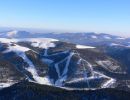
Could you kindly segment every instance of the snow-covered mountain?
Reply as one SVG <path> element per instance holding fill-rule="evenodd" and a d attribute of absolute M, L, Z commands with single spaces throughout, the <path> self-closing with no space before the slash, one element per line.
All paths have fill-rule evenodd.
<path fill-rule="evenodd" d="M 73 38 L 75 36 L 80 38 L 78 39 L 84 39 L 82 38 L 89 39 L 104 39 L 108 40 L 115 39 L 124 40 L 125 38 L 118 36 L 116 36 L 104 33 L 96 33 L 92 32 L 84 33 L 57 33 L 53 32 L 49 33 L 33 33 L 25 31 L 12 30 L 10 31 L 6 31 L 0 32 L 0 37 L 7 38 L 28 38 L 26 37 L 31 38 L 35 37 L 33 36 L 38 37 L 40 37 L 38 38 L 46 36 L 47 37 L 51 37 L 52 35 L 52 38 L 60 38 L 58 39 L 63 38 L 61 39 Z"/>
<path fill-rule="evenodd" d="M 130 56 L 129 39 L 124 38 L 116 36 L 106 34 L 86 33 L 79 34 L 79 33 L 58 34 L 50 33 L 43 34 L 37 33 L 36 34 L 23 31 L 10 31 L 8 32 L 4 32 L 0 33 L 0 88 L 3 90 L 0 90 L 0 100 L 6 100 L 13 98 L 19 98 L 24 97 L 29 98 L 31 93 L 34 97 L 39 98 L 39 97 L 46 98 L 52 97 L 50 100 L 55 97 L 52 96 L 60 97 L 56 94 L 61 90 L 60 99 L 64 93 L 65 90 L 67 94 L 68 93 L 73 93 L 72 89 L 77 92 L 74 92 L 75 96 L 81 98 L 77 100 L 80 100 L 85 91 L 87 97 L 100 98 L 104 98 L 108 100 L 111 98 L 118 98 L 118 96 L 116 95 L 124 93 L 125 96 L 121 96 L 121 98 L 129 98 L 130 84 L 130 60 L 129 62 Z M 45 89 L 46 86 L 47 94 L 41 96 L 41 94 Z M 104 91 L 105 94 L 102 96 L 100 96 L 100 91 Z M 91 92 L 91 94 L 88 93 L 88 89 L 92 89 L 95 90 Z M 79 93 L 79 91 L 81 94 L 80 96 L 75 93 Z M 37 90 L 40 91 L 43 90 L 42 92 L 37 92 Z M 110 90 L 105 89 L 110 87 Z M 21 94 L 24 89 L 25 92 Z M 103 90 L 97 90 L 102 88 Z M 5 96 L 9 97 L 5 99 Z M 108 94 L 111 92 L 113 94 Z M 115 92 L 117 90 L 117 94 Z M 95 93 L 97 94 L 95 97 Z M 66 96 L 70 96 L 69 94 Z"/>
<path fill-rule="evenodd" d="M 6 31 L 0 32 L 0 37 L 3 38 L 25 38 L 33 36 L 32 35 L 32 33 L 25 31 L 11 30 L 13 31 Z"/>
<path fill-rule="evenodd" d="M 53 33 L 55 32 L 49 33 L 33 33 L 25 31 L 21 31 L 13 30 L 14 31 L 10 31 L 0 32 L 0 37 L 3 38 L 50 38 L 57 39 L 63 41 L 77 44 L 86 45 L 99 46 L 108 45 L 112 45 L 115 44 L 113 45 L 117 44 L 115 45 L 129 46 L 130 44 L 130 38 L 126 38 L 119 36 L 112 35 L 104 33 L 96 33 L 92 32 L 84 33 Z"/>
<path fill-rule="evenodd" d="M 3 85 L 1 85 L 1 87 L 5 85 L 6 86 L 5 84 L 11 84 L 16 83 L 23 80 L 26 80 L 40 84 L 44 84 L 61 87 L 74 88 L 103 88 L 118 87 L 118 84 L 123 80 L 119 78 L 124 76 L 126 81 L 127 79 L 126 75 L 127 76 L 125 68 L 123 67 L 121 63 L 102 52 L 96 48 L 91 46 L 86 46 L 73 44 L 71 43 L 62 42 L 55 39 L 45 38 L 32 38 L 16 39 L 12 39 L 0 38 L 0 63 L 1 73 L 0 80 Z"/>

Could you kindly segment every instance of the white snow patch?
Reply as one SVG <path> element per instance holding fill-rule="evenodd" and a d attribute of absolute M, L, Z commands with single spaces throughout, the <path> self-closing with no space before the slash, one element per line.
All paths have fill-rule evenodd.
<path fill-rule="evenodd" d="M 8 82 L 6 83 L 0 83 L 0 89 L 7 87 L 9 87 L 15 83 Z"/>
<path fill-rule="evenodd" d="M 21 55 L 21 52 L 25 52 L 31 50 L 29 48 L 23 47 L 16 44 L 12 44 L 14 45 L 9 45 L 8 48 L 8 50 L 4 51 L 4 53 L 11 52 L 12 51 L 18 54 L 19 55 Z"/>
<path fill-rule="evenodd" d="M 15 39 L 10 39 L 4 38 L 0 38 L 0 42 L 3 43 L 8 43 L 15 42 L 17 40 Z"/>
<path fill-rule="evenodd" d="M 47 49 L 49 47 L 55 47 L 55 44 L 48 41 L 44 41 L 46 42 L 33 42 L 31 45 L 34 47 L 44 48 Z"/>
<path fill-rule="evenodd" d="M 76 48 L 81 49 L 94 48 L 96 47 L 88 46 L 80 45 L 76 45 Z"/>
<path fill-rule="evenodd" d="M 109 80 L 102 85 L 102 88 L 110 88 L 110 86 L 116 82 L 116 80 L 112 78 L 109 79 L 111 80 Z"/>
<path fill-rule="evenodd" d="M 45 84 L 50 85 L 50 82 L 48 77 L 40 77 L 37 72 L 37 70 L 36 70 L 34 65 L 33 64 L 28 58 L 23 59 L 29 64 L 29 67 L 24 69 L 28 70 L 30 73 L 31 73 L 35 81 L 40 84 Z"/>
<path fill-rule="evenodd" d="M 55 82 L 55 86 L 59 86 L 59 87 L 63 86 L 63 82 L 67 79 L 67 75 L 66 75 L 62 77 L 61 77 Z"/>
<path fill-rule="evenodd" d="M 50 47 L 55 47 L 55 44 L 51 42 L 57 41 L 59 40 L 48 38 L 41 38 L 35 39 L 37 38 L 33 38 L 31 39 L 26 40 L 24 41 L 33 42 L 31 44 L 32 46 L 46 49 Z"/>
<path fill-rule="evenodd" d="M 50 83 L 49 78 L 45 77 L 40 77 L 37 72 L 37 70 L 36 70 L 34 65 L 33 64 L 27 57 L 25 53 L 22 53 L 22 56 L 21 56 L 24 60 L 25 61 L 29 64 L 29 67 L 28 68 L 24 68 L 31 73 L 35 81 L 40 84 L 45 84 L 50 85 Z"/>
<path fill-rule="evenodd" d="M 115 38 L 118 39 L 123 39 L 124 40 L 126 38 L 120 37 Z"/>
<path fill-rule="evenodd" d="M 29 42 L 38 43 L 42 43 L 40 44 L 35 45 L 37 46 L 38 45 L 42 45 L 44 42 L 46 44 L 51 42 L 58 41 L 58 40 L 50 38 L 29 38 L 15 39 L 1 38 L 0 37 L 0 42 L 5 43 L 18 42 Z"/>
<path fill-rule="evenodd" d="M 11 50 L 12 48 L 13 50 L 11 51 L 19 51 L 17 50 L 23 51 L 21 50 L 22 48 L 24 53 L 24 51 L 28 51 L 28 49 L 24 47 L 22 47 L 18 45 L 15 44 L 18 42 L 26 42 L 24 41 L 29 42 L 31 42 L 31 45 L 34 47 L 44 48 L 45 50 L 45 56 L 47 56 L 47 49 L 50 47 L 55 47 L 55 44 L 51 42 L 55 41 L 59 41 L 58 40 L 49 38 L 32 38 L 18 39 L 14 39 L 0 38 L 0 42 L 3 43 L 7 43 L 5 44 L 11 45 L 12 44 L 16 46 L 12 46 Z"/>
<path fill-rule="evenodd" d="M 108 36 L 104 36 L 105 39 L 110 39 L 112 38 Z"/>
<path fill-rule="evenodd" d="M 55 61 L 45 58 L 43 58 L 42 61 L 47 64 L 50 64 L 54 62 Z"/>
<path fill-rule="evenodd" d="M 96 39 L 97 37 L 98 36 L 93 35 L 90 37 Z"/>
<path fill-rule="evenodd" d="M 77 63 L 79 66 L 81 63 L 82 59 L 80 58 Z"/>
<path fill-rule="evenodd" d="M 35 68 L 35 67 L 32 66 L 25 69 L 27 70 L 32 74 L 34 79 L 36 82 L 37 83 L 42 84 L 51 85 L 49 78 L 47 76 L 45 77 L 40 77 L 37 72 Z"/>
<path fill-rule="evenodd" d="M 18 31 L 14 30 L 14 31 L 7 32 L 7 36 L 10 37 L 11 37 L 17 34 Z"/>
<path fill-rule="evenodd" d="M 111 43 L 110 46 L 118 46 L 120 44 L 115 43 Z"/>
<path fill-rule="evenodd" d="M 24 41 L 29 42 L 31 42 L 31 45 L 35 47 L 43 48 L 47 49 L 45 48 L 54 47 L 55 47 L 55 44 L 51 42 L 57 41 L 59 40 L 48 38 L 25 38 L 23 39 L 11 39 L 13 40 L 9 39 L 12 41 L 19 42 L 26 42 Z"/>
<path fill-rule="evenodd" d="M 121 44 L 114 43 L 111 43 L 110 46 L 120 46 L 124 47 L 128 47 L 130 46 L 126 46 Z"/>

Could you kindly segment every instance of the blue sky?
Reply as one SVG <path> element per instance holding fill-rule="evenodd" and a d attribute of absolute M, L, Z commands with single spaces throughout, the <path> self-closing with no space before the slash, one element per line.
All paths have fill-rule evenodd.
<path fill-rule="evenodd" d="M 97 32 L 105 32 L 119 34 L 126 36 L 129 35 L 130 37 L 130 0 L 1 0 L 0 3 L 0 27 L 4 26 L 7 27 L 14 27 L 33 28 L 37 28 L 55 30 L 65 31 L 84 32 L 92 31 Z"/>

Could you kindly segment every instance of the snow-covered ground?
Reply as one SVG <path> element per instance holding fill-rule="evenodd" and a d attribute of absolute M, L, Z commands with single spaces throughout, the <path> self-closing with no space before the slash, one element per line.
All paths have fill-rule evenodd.
<path fill-rule="evenodd" d="M 26 52 L 30 50 L 29 48 L 18 45 L 17 42 L 25 41 L 30 42 L 33 47 L 37 47 L 45 49 L 45 52 L 44 56 L 52 56 L 50 55 L 48 55 L 48 48 L 53 47 L 55 47 L 55 43 L 54 45 L 53 41 L 58 41 L 58 40 L 46 38 L 40 38 L 18 39 L 10 39 L 0 38 L 0 42 L 3 43 L 7 43 L 8 45 L 7 50 L 6 50 L 2 53 L 12 52 L 10 51 L 14 52 L 24 60 L 29 66 L 24 68 L 31 73 L 33 78 L 34 78 L 34 81 L 40 84 L 43 84 L 52 85 L 51 81 L 48 76 L 42 77 L 39 76 L 35 67 L 30 59 L 26 56 L 25 52 Z M 95 79 L 103 77 L 108 79 L 102 86 L 102 88 L 106 88 L 112 85 L 115 81 L 115 79 L 113 79 L 98 72 L 95 72 L 93 69 L 92 65 L 90 63 L 79 56 L 79 61 L 76 63 L 78 64 L 82 63 L 80 62 L 82 61 L 86 63 L 83 67 L 84 67 L 84 74 L 83 78 L 81 78 L 74 80 L 69 81 L 72 82 L 83 80 L 87 80 L 89 86 L 89 80 L 94 79 Z M 60 61 L 56 63 L 55 64 L 54 68 L 55 67 L 58 78 L 54 84 L 57 86 L 62 86 L 64 81 L 66 81 L 67 77 L 68 69 L 71 59 L 73 56 L 74 55 L 78 55 L 80 54 L 73 52 L 65 51 L 61 53 L 65 53 L 69 52 L 67 57 L 66 57 Z M 76 45 L 76 48 L 80 49 L 95 48 L 95 47 L 80 45 Z M 63 73 L 60 72 L 59 67 L 60 67 L 59 64 L 63 62 L 66 61 L 66 63 L 63 70 Z M 42 59 L 42 61 L 49 64 L 53 63 L 53 61 L 49 59 Z M 86 66 L 89 67 L 90 70 L 92 74 L 89 78 L 87 75 L 87 71 Z M 5 84 L 1 83 L 0 85 L 4 87 L 5 86 L 9 86 L 8 82 L 7 84 Z M 52 55 L 56 55 L 60 53 L 55 53 L 57 54 L 52 54 Z M 109 64 L 109 62 L 106 63 Z M 29 79 L 29 80 L 33 81 L 30 79 Z M 101 61 L 100 63 L 102 64 Z"/>
<path fill-rule="evenodd" d="M 44 48 L 46 49 L 50 47 L 55 47 L 55 44 L 51 42 L 55 41 L 59 41 L 55 39 L 43 38 L 41 39 L 32 39 L 28 41 L 33 43 L 30 44 L 35 47 Z"/>
<path fill-rule="evenodd" d="M 22 42 L 26 42 L 24 41 L 30 42 L 32 46 L 41 48 L 45 48 L 46 49 L 50 47 L 55 47 L 55 44 L 52 42 L 57 41 L 59 40 L 48 38 L 30 38 L 16 39 L 10 39 L 4 38 L 0 38 L 0 42 L 5 43 L 11 43 L 15 42 L 13 43 Z"/>
<path fill-rule="evenodd" d="M 0 89 L 4 88 L 9 87 L 14 84 L 16 84 L 11 82 L 7 82 L 5 83 L 0 83 Z"/>
<path fill-rule="evenodd" d="M 4 43 L 8 43 L 8 47 L 7 50 L 6 50 L 2 53 L 14 52 L 24 60 L 29 66 L 24 68 L 31 73 L 35 81 L 40 84 L 46 84 L 50 85 L 50 82 L 48 77 L 47 76 L 45 77 L 40 77 L 37 72 L 37 70 L 36 70 L 34 65 L 33 64 L 29 58 L 28 60 L 28 58 L 25 53 L 25 52 L 31 50 L 29 48 L 17 45 L 18 44 L 13 43 L 13 44 L 12 46 L 12 42 L 18 41 L 20 40 L 12 39 L 14 40 L 10 39 L 0 39 L 0 42 Z M 32 39 L 33 40 L 28 40 L 30 41 L 34 40 Z M 30 78 L 29 80 L 31 80 Z"/>

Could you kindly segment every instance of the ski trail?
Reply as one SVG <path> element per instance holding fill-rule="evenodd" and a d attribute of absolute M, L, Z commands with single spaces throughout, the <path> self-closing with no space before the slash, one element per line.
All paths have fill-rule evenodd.
<path fill-rule="evenodd" d="M 80 59 L 79 60 L 77 63 L 78 64 L 82 63 L 80 62 L 82 61 L 86 62 L 92 73 L 92 76 L 94 76 L 93 69 L 92 65 L 87 61 L 81 57 L 79 53 L 76 51 L 75 55 L 76 53 Z M 85 66 L 85 65 L 84 64 L 84 66 Z"/>
<path fill-rule="evenodd" d="M 44 52 L 44 56 L 48 56 L 48 49 L 46 48 Z"/>
<path fill-rule="evenodd" d="M 83 62 L 84 74 L 83 72 L 84 76 L 84 79 L 88 81 L 87 82 L 88 88 L 90 88 L 90 86 L 88 78 L 87 71 Z"/>
<path fill-rule="evenodd" d="M 61 61 L 56 64 L 55 63 L 55 67 L 58 73 L 59 73 L 59 71 L 58 66 L 59 68 L 58 64 L 61 62 L 65 61 L 67 58 L 67 61 L 63 72 L 62 75 L 58 75 L 59 79 L 55 82 L 55 85 L 60 86 L 64 85 L 63 84 L 63 81 L 65 81 L 67 77 L 68 68 L 70 63 L 70 61 L 72 57 L 74 54 L 75 53 L 71 52 L 68 57 L 67 57 Z"/>
<path fill-rule="evenodd" d="M 56 82 L 55 83 L 56 86 L 62 86 L 64 81 L 65 81 L 67 77 L 66 73 L 67 75 L 69 65 L 70 63 L 70 61 L 73 55 L 76 54 L 79 56 L 80 59 L 78 60 L 77 64 L 81 64 L 83 60 L 83 67 L 84 71 L 83 76 L 84 78 L 87 82 L 88 88 L 91 88 L 89 82 L 90 79 L 104 77 L 110 79 L 104 83 L 101 87 L 104 88 L 106 88 L 112 85 L 115 81 L 115 79 L 113 79 L 105 75 L 98 72 L 94 71 L 92 65 L 87 61 L 81 57 L 80 58 L 80 54 L 76 51 L 76 53 L 75 52 L 71 52 L 67 57 L 60 61 L 55 64 L 55 68 L 58 75 L 58 78 Z M 64 70 L 62 74 L 62 76 L 59 69 L 59 63 L 61 63 L 65 61 L 66 60 L 67 60 L 66 64 L 64 68 Z M 89 67 L 92 74 L 92 76 L 90 77 L 88 77 L 87 72 L 87 70 L 85 66 L 87 63 L 88 68 Z M 44 55 L 47 56 L 58 55 L 60 53 L 57 53 L 49 55 L 47 54 L 47 50 L 46 49 Z M 69 51 L 62 51 L 64 52 L 59 52 L 62 53 L 66 53 Z M 95 74 L 101 75 L 97 77 L 96 77 Z"/>
<path fill-rule="evenodd" d="M 29 51 L 30 49 L 29 48 L 18 45 L 17 44 L 11 45 L 11 42 L 8 46 L 8 49 L 2 53 L 14 52 L 20 57 L 24 60 L 22 61 L 25 61 L 28 65 L 28 67 L 26 67 L 24 66 L 26 70 L 32 74 L 33 78 L 37 83 L 42 84 L 49 84 L 49 82 L 48 78 L 44 77 L 40 77 L 37 72 L 35 68 L 35 67 L 30 59 L 26 56 L 25 52 Z M 29 81 L 30 79 L 31 81 L 31 78 L 27 77 Z"/>
<path fill-rule="evenodd" d="M 59 78 L 61 77 L 59 67 L 59 63 L 61 63 L 68 59 L 68 55 L 67 57 L 56 63 L 55 64 L 55 68 Z"/>
<path fill-rule="evenodd" d="M 31 73 L 35 81 L 40 84 L 46 84 L 50 85 L 50 82 L 48 78 L 46 77 L 40 77 L 38 74 L 36 69 L 35 68 L 35 67 L 32 62 L 28 59 L 26 55 L 24 54 L 25 57 L 23 59 L 28 63 L 29 67 L 24 69 L 28 70 L 30 73 Z"/>
<path fill-rule="evenodd" d="M 80 58 L 77 63 L 79 66 L 81 63 L 82 59 Z"/>
<path fill-rule="evenodd" d="M 84 71 L 83 76 L 84 78 L 87 82 L 88 88 L 91 88 L 89 82 L 89 78 L 88 76 L 86 67 L 85 67 L 87 63 L 88 68 L 89 67 L 92 74 L 92 78 L 95 78 L 95 73 L 96 73 L 102 77 L 104 77 L 108 79 L 110 79 L 104 83 L 101 87 L 103 88 L 107 88 L 111 86 L 114 82 L 115 83 L 116 80 L 112 78 L 98 72 L 94 71 L 92 66 L 89 62 L 82 58 L 81 58 L 79 53 L 71 52 L 70 51 L 69 55 L 62 60 L 55 64 L 55 68 L 58 75 L 58 79 L 55 83 L 55 85 L 60 86 L 62 86 L 64 81 L 67 79 L 67 74 L 70 62 L 73 55 L 77 54 L 79 57 L 80 58 L 78 62 L 76 63 L 78 64 L 82 63 L 83 60 L 83 69 Z M 31 73 L 35 81 L 36 82 L 40 84 L 48 84 L 49 86 L 50 82 L 49 79 L 46 77 L 41 77 L 39 76 L 35 67 L 30 59 L 26 56 L 25 52 L 30 50 L 29 48 L 20 46 L 16 44 L 15 44 L 12 46 L 10 42 L 8 49 L 9 50 L 4 51 L 4 53 L 12 51 L 14 52 L 24 60 L 29 66 L 29 67 L 24 68 Z M 60 73 L 59 66 L 60 68 L 59 63 L 60 63 L 66 60 L 67 60 L 65 65 L 64 68 L 63 73 Z M 57 55 L 60 53 L 51 54 L 53 55 L 48 55 L 48 49 L 45 49 L 44 56 L 48 56 Z M 68 51 L 62 51 L 64 52 L 60 52 L 63 53 L 68 53 Z M 32 79 L 27 79 L 30 80 Z"/>
<path fill-rule="evenodd" d="M 68 69 L 70 62 L 71 59 L 74 54 L 73 52 L 71 53 L 69 54 L 71 55 L 69 55 L 65 66 L 64 71 L 62 75 L 63 76 L 67 74 L 68 70 Z"/>
<path fill-rule="evenodd" d="M 77 51 L 76 53 L 80 59 L 79 60 L 77 63 L 78 64 L 82 63 L 81 62 L 82 60 L 83 62 L 82 61 L 84 72 L 83 75 L 84 73 L 84 78 L 87 82 L 88 88 L 90 88 L 89 80 L 88 79 L 87 70 L 85 64 L 86 62 L 91 71 L 92 75 L 93 76 L 94 76 L 93 69 L 92 65 L 88 62 L 82 58 L 81 58 L 79 53 Z M 85 62 L 85 63 L 84 64 L 84 62 Z"/>
<path fill-rule="evenodd" d="M 116 80 L 111 78 L 109 78 L 111 79 L 106 82 L 100 87 L 105 88 L 111 87 L 110 86 L 114 83 L 115 83 Z"/>
<path fill-rule="evenodd" d="M 57 62 L 55 65 L 55 68 L 58 75 L 58 78 L 60 78 L 60 72 L 59 67 Z"/>
<path fill-rule="evenodd" d="M 116 82 L 116 80 L 112 78 L 98 72 L 94 71 L 94 73 L 101 75 L 101 76 L 106 78 L 109 79 L 109 80 L 104 83 L 101 87 L 102 88 L 107 88 L 111 86 L 112 84 Z"/>
<path fill-rule="evenodd" d="M 80 58 L 78 62 L 76 63 L 78 64 L 82 63 L 80 62 L 82 61 L 86 62 L 90 69 L 92 74 L 93 79 L 95 76 L 94 74 L 97 73 L 99 75 L 101 76 L 99 77 L 104 77 L 108 79 L 110 79 L 104 83 L 101 87 L 104 88 L 108 88 L 109 87 L 114 83 L 115 83 L 116 80 L 105 75 L 98 72 L 94 71 L 92 65 L 87 61 L 80 57 L 80 55 L 77 51 L 76 53 L 79 57 Z M 89 77 L 88 79 L 86 70 L 85 65 L 85 64 L 83 64 L 84 68 L 84 72 L 85 70 L 84 75 L 85 80 L 87 80 L 88 87 L 90 87 L 89 81 Z"/>

